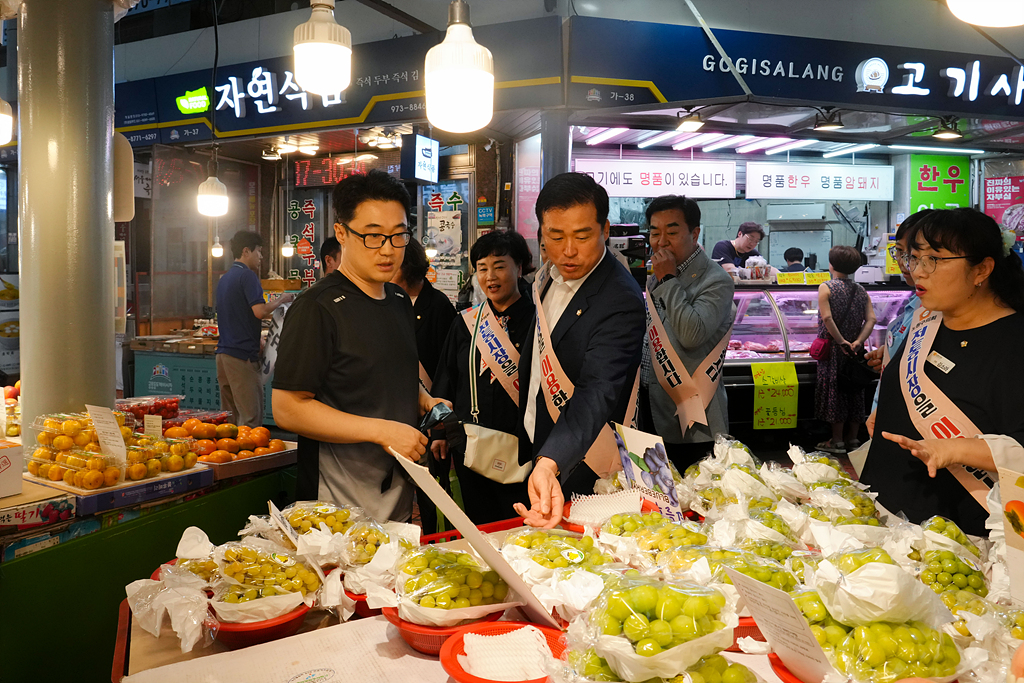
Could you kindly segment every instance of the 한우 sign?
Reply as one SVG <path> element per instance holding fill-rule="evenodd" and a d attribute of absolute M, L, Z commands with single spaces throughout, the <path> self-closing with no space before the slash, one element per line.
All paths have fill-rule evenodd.
<path fill-rule="evenodd" d="M 894 194 L 894 171 L 893 166 L 867 165 L 811 164 L 763 162 L 747 162 L 746 198 L 771 198 L 882 201 L 892 201 Z"/>
<path fill-rule="evenodd" d="M 683 194 L 692 198 L 736 198 L 736 162 L 700 161 L 660 161 L 592 159 L 575 159 L 575 171 L 589 175 L 608 192 L 610 197 L 655 197 L 665 194 Z"/>

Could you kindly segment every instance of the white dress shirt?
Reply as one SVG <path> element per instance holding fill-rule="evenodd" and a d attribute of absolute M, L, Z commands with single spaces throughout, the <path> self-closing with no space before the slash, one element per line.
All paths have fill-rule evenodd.
<path fill-rule="evenodd" d="M 546 294 L 541 293 L 543 310 L 549 326 L 549 332 L 552 334 L 560 318 L 568 305 L 583 284 L 607 255 L 607 248 L 601 258 L 587 274 L 575 280 L 565 280 L 554 264 L 549 265 L 552 274 L 551 283 Z M 533 352 L 528 399 L 524 417 L 524 427 L 532 442 L 535 436 L 537 404 L 537 395 L 540 389 L 541 377 L 539 351 L 535 329 L 533 339 Z"/>

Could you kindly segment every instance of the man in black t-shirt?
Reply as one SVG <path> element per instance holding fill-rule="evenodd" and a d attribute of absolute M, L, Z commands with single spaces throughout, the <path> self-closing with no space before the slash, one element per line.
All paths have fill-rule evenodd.
<path fill-rule="evenodd" d="M 756 247 L 765 236 L 764 228 L 757 223 L 752 221 L 743 223 L 738 227 L 737 237 L 732 240 L 722 240 L 715 244 L 710 258 L 721 265 L 729 273 L 737 272 L 738 268 L 743 268 L 747 259 L 752 256 L 761 256 Z"/>
<path fill-rule="evenodd" d="M 273 384 L 273 414 L 279 427 L 299 433 L 297 497 L 357 505 L 378 520 L 410 521 L 414 488 L 393 455 L 416 461 L 425 453 L 427 439 L 415 428 L 418 418 L 441 400 L 432 398 L 418 383 L 418 363 L 411 302 L 405 292 L 389 282 L 401 264 L 405 247 L 413 237 L 407 225 L 410 197 L 399 181 L 377 170 L 343 179 L 331 195 L 336 213 L 335 233 L 342 247 L 339 269 L 322 279 L 296 300 L 284 322 Z"/>

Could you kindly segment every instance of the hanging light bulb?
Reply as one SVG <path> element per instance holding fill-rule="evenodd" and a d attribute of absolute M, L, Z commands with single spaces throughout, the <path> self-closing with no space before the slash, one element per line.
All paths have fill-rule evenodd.
<path fill-rule="evenodd" d="M 335 0 L 311 0 L 312 13 L 309 21 L 298 26 L 294 31 L 293 44 L 295 79 L 305 91 L 320 95 L 333 95 L 341 92 L 349 86 L 351 77 L 352 44 L 350 31 L 337 23 L 334 17 Z"/>
<path fill-rule="evenodd" d="M 4 100 L 0 99 L 0 145 L 5 145 L 11 142 L 13 138 L 13 122 L 14 124 L 13 109 L 11 104 Z"/>
<path fill-rule="evenodd" d="M 959 131 L 958 124 L 958 119 L 955 117 L 943 117 L 940 121 L 940 127 L 933 133 L 932 137 L 945 140 L 949 140 L 961 138 L 963 134 Z"/>
<path fill-rule="evenodd" d="M 223 256 L 224 251 L 223 247 L 219 241 L 219 235 L 216 240 L 211 249 L 211 253 L 214 258 L 219 258 Z"/>
<path fill-rule="evenodd" d="M 960 20 L 970 24 L 989 27 L 1010 27 L 1024 25 L 1024 4 L 1017 0 L 946 0 L 950 11 Z"/>
<path fill-rule="evenodd" d="M 282 257 L 289 258 L 294 255 L 294 247 L 290 241 L 285 241 L 281 248 Z"/>
<path fill-rule="evenodd" d="M 427 118 L 434 127 L 453 133 L 466 133 L 480 129 L 489 123 L 493 115 L 493 95 L 494 89 L 493 60 L 491 51 L 475 42 L 469 20 L 469 8 L 465 0 L 453 0 L 449 6 L 449 23 L 444 41 L 430 49 L 426 56 L 424 72 L 425 80 Z"/>
<path fill-rule="evenodd" d="M 217 217 L 225 215 L 228 210 L 228 195 L 226 186 L 217 178 L 217 146 L 214 144 L 213 153 L 208 168 L 209 178 L 198 186 L 197 205 L 200 214 L 210 217 Z"/>
<path fill-rule="evenodd" d="M 424 245 L 426 255 L 429 260 L 433 260 L 437 256 L 438 252 L 437 246 L 435 241 L 432 236 L 428 236 L 428 237 Z"/>

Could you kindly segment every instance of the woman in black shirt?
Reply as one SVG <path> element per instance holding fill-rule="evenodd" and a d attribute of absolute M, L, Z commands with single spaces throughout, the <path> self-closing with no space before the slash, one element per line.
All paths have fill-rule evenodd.
<path fill-rule="evenodd" d="M 874 437 L 861 478 L 879 494 L 879 502 L 894 512 L 902 511 L 917 524 L 934 514 L 949 517 L 968 534 L 985 535 L 986 511 L 947 468 L 972 467 L 975 478 L 992 487 L 997 466 L 1008 466 L 1018 471 L 1024 466 L 1024 412 L 1019 408 L 1024 397 L 1024 359 L 1018 351 L 1024 336 L 1024 274 L 1020 260 L 1010 252 L 994 220 L 973 209 L 938 210 L 915 226 L 907 239 L 912 250 L 905 263 L 914 279 L 921 305 L 908 336 L 882 375 Z M 939 319 L 926 325 L 935 313 Z"/>
<path fill-rule="evenodd" d="M 477 309 L 472 308 L 457 316 L 451 325 L 434 379 L 432 395 L 452 400 L 456 415 L 464 422 L 472 422 L 470 380 L 476 381 L 479 414 L 476 421 L 481 426 L 515 435 L 518 424 L 518 406 L 504 386 L 484 364 L 478 347 L 477 368 L 468 368 L 470 346 L 472 335 L 463 315 L 469 315 L 470 322 L 475 322 Z M 523 269 L 532 259 L 524 238 L 515 232 L 495 231 L 484 235 L 475 242 L 470 254 L 479 284 L 487 297 L 486 303 L 517 353 L 531 338 L 534 305 L 527 296 L 522 296 L 517 284 Z M 452 451 L 466 514 L 478 525 L 514 517 L 513 503 L 528 503 L 527 482 L 503 484 L 488 479 L 464 466 L 464 453 Z M 433 441 L 432 448 L 436 457 L 445 458 L 445 441 Z"/>

